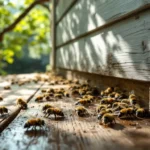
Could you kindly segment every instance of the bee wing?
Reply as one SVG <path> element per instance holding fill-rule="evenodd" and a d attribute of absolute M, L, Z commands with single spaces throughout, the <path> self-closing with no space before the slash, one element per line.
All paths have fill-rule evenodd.
<path fill-rule="evenodd" d="M 118 116 L 120 111 L 116 111 L 112 114 L 115 116 Z"/>

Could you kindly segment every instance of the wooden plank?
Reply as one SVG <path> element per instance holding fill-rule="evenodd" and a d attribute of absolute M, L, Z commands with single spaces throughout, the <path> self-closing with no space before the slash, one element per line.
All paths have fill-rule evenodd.
<path fill-rule="evenodd" d="M 149 128 L 150 122 L 141 120 L 134 122 L 138 122 L 142 128 L 138 129 L 129 125 L 130 121 L 123 121 L 117 120 L 117 124 L 112 128 L 105 128 L 99 125 L 96 119 L 96 117 L 92 116 L 88 118 L 79 118 L 74 112 L 74 103 L 75 101 L 71 98 L 65 98 L 50 102 L 52 105 L 58 106 L 62 108 L 65 114 L 65 120 L 54 120 L 53 115 L 49 119 L 43 117 L 43 113 L 41 111 L 42 106 L 47 102 L 39 103 L 35 103 L 35 96 L 29 103 L 29 109 L 26 111 L 22 111 L 14 121 L 1 133 L 0 140 L 1 150 L 8 149 L 6 150 L 14 149 L 12 150 L 23 149 L 48 149 L 77 150 L 84 149 L 91 150 L 89 149 L 99 150 L 100 148 L 110 150 L 122 149 L 123 150 L 134 150 L 141 149 L 139 150 L 149 149 L 150 144 L 149 142 L 150 132 Z M 39 117 L 45 120 L 47 127 L 40 130 L 39 129 L 35 130 L 30 130 L 26 131 L 23 126 L 27 119 L 33 118 L 34 117 Z M 43 88 L 49 87 L 50 88 L 60 88 L 60 86 L 52 86 L 44 85 Z M 89 108 L 90 111 L 94 111 L 95 105 Z M 2 144 L 6 142 L 8 144 Z M 41 93 L 39 92 L 37 95 Z"/>
<path fill-rule="evenodd" d="M 61 48 L 60 47 L 80 39 L 81 38 L 88 36 L 107 27 L 129 18 L 129 17 L 134 16 L 138 18 L 138 14 L 143 11 L 147 9 L 149 9 L 149 5 L 150 1 L 137 0 L 136 2 L 133 0 L 121 1 L 123 0 L 115 0 L 105 1 L 99 0 L 101 1 L 89 0 L 80 0 L 75 6 L 67 15 L 58 26 L 57 29 L 57 48 Z"/>
<path fill-rule="evenodd" d="M 66 8 L 66 9 L 59 19 L 57 20 L 56 25 L 57 26 L 66 15 L 68 12 L 69 14 L 69 12 L 76 3 L 78 0 L 73 0 L 71 4 L 70 2 L 70 6 L 69 4 L 68 8 Z M 65 1 L 65 3 L 66 3 L 66 2 Z M 59 8 L 58 9 L 59 11 Z"/>
<path fill-rule="evenodd" d="M 40 84 L 32 82 L 28 83 L 24 84 L 26 85 L 19 86 L 15 84 L 16 85 L 11 85 L 9 80 L 8 78 L 6 82 L 6 80 L 4 77 L 2 82 L 0 82 L 0 88 L 1 92 L 0 94 L 3 98 L 3 101 L 0 102 L 0 106 L 4 106 L 8 108 L 9 114 L 10 115 L 1 116 L 0 119 L 0 131 L 1 133 L 3 129 L 17 116 L 21 109 L 21 108 L 16 105 L 16 99 L 21 97 L 22 98 L 28 102 L 33 96 L 39 88 L 41 86 L 41 82 Z M 3 87 L 7 85 L 8 85 L 12 88 L 9 90 L 4 90 Z M 25 77 L 29 76 L 27 75 L 23 75 L 22 80 Z M 12 80 L 14 76 L 10 76 L 11 78 Z M 18 76 L 15 76 L 15 78 L 18 78 Z M 21 74 L 20 76 L 22 76 Z M 31 74 L 30 76 L 32 76 Z"/>
<path fill-rule="evenodd" d="M 57 5 L 56 15 L 57 17 L 57 23 L 60 19 L 61 20 L 62 17 L 63 19 L 62 15 L 63 17 L 65 13 L 66 15 L 66 10 L 70 7 L 73 2 L 77 0 L 70 0 L 66 2 L 65 0 L 59 0 L 58 4 Z"/>
<path fill-rule="evenodd" d="M 150 38 L 149 24 L 150 24 L 149 20 L 149 16 L 150 10 L 141 14 L 137 20 L 133 17 L 129 19 L 109 27 L 98 32 L 88 37 L 84 38 L 72 43 L 58 49 L 57 52 L 57 67 L 66 69 L 71 70 L 84 71 L 82 72 L 94 73 L 109 76 L 113 76 L 121 78 L 133 79 L 137 80 L 150 81 L 150 76 L 149 78 L 150 72 L 149 68 L 150 52 L 150 48 L 149 44 Z M 128 67 L 123 67 L 126 66 Z"/>

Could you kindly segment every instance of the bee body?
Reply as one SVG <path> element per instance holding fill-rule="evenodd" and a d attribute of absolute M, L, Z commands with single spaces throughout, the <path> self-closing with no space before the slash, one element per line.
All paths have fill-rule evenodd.
<path fill-rule="evenodd" d="M 107 109 L 107 105 L 103 105 L 105 104 L 101 105 L 103 104 L 99 105 L 96 109 L 96 111 L 98 114 L 101 110 L 103 108 Z"/>
<path fill-rule="evenodd" d="M 136 111 L 136 117 L 148 117 L 149 115 L 149 111 L 146 109 L 142 108 L 138 108 Z"/>
<path fill-rule="evenodd" d="M 42 89 L 41 91 L 42 93 L 46 93 L 46 89 Z"/>
<path fill-rule="evenodd" d="M 110 125 L 114 123 L 116 123 L 115 120 L 115 116 L 111 113 L 107 113 L 103 115 L 102 120 L 102 124 L 105 125 Z"/>
<path fill-rule="evenodd" d="M 104 98 L 101 100 L 101 104 L 108 104 L 112 105 L 115 101 L 115 99 L 113 98 Z"/>
<path fill-rule="evenodd" d="M 57 98 L 61 99 L 62 98 L 62 94 L 54 94 L 54 97 Z"/>
<path fill-rule="evenodd" d="M 44 120 L 43 120 L 39 118 L 35 119 L 31 119 L 27 121 L 24 125 L 24 128 L 30 129 L 28 128 L 32 127 L 36 128 L 37 126 L 41 127 L 45 125 L 45 124 Z"/>
<path fill-rule="evenodd" d="M 0 113 L 1 115 L 6 114 L 8 113 L 8 109 L 4 106 L 0 106 Z"/>
<path fill-rule="evenodd" d="M 127 117 L 128 116 L 133 116 L 135 112 L 135 110 L 131 107 L 127 108 L 125 108 L 121 109 L 118 116 L 119 118 L 123 116 Z"/>
<path fill-rule="evenodd" d="M 45 91 L 48 93 L 54 93 L 55 92 L 54 89 L 51 88 Z"/>
<path fill-rule="evenodd" d="M 41 102 L 43 99 L 43 95 L 40 95 L 36 97 L 35 101 L 37 102 Z"/>
<path fill-rule="evenodd" d="M 64 117 L 64 114 L 61 109 L 52 107 L 53 108 L 48 108 L 46 111 L 45 115 L 49 116 L 48 117 L 52 114 L 54 114 L 56 120 L 56 116 L 59 116 Z"/>
<path fill-rule="evenodd" d="M 82 99 L 78 100 L 75 104 L 75 105 L 79 105 L 79 104 L 83 105 L 87 105 L 91 103 L 91 100 L 87 99 Z"/>
<path fill-rule="evenodd" d="M 5 86 L 4 89 L 6 90 L 10 90 L 12 88 L 9 86 Z"/>
<path fill-rule="evenodd" d="M 124 108 L 128 108 L 130 106 L 128 104 L 121 102 L 115 102 L 112 106 L 113 110 L 116 111 L 120 110 Z"/>
<path fill-rule="evenodd" d="M 0 101 L 4 100 L 3 99 L 2 95 L 1 97 L 0 95 Z"/>
<path fill-rule="evenodd" d="M 78 106 L 75 108 L 75 112 L 76 112 L 78 116 L 82 117 L 87 115 L 88 113 L 87 109 L 83 106 Z"/>
<path fill-rule="evenodd" d="M 42 111 L 45 113 L 48 108 L 52 108 L 53 106 L 49 104 L 47 104 L 43 106 Z"/>
<path fill-rule="evenodd" d="M 27 109 L 27 104 L 22 98 L 18 98 L 17 101 L 17 105 L 18 105 L 23 109 Z"/>
<path fill-rule="evenodd" d="M 64 96 L 66 97 L 70 97 L 70 96 L 69 92 L 64 92 Z"/>

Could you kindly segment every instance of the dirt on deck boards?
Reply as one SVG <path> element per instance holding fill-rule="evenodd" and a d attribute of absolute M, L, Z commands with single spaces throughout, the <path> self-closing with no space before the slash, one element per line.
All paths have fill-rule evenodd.
<path fill-rule="evenodd" d="M 124 150 L 150 150 L 150 119 L 138 120 L 123 120 L 117 119 L 115 124 L 110 128 L 100 125 L 96 115 L 92 115 L 88 117 L 82 118 L 77 116 L 75 112 L 75 101 L 73 97 L 64 97 L 61 99 L 56 99 L 48 102 L 44 101 L 39 103 L 35 102 L 35 97 L 42 93 L 40 89 L 38 91 L 30 101 L 29 101 L 27 110 L 22 110 L 18 115 L 0 135 L 0 150 L 52 150 L 90 150 L 115 150 L 119 149 Z M 16 88 L 13 92 L 8 92 L 5 98 L 4 102 L 0 102 L 2 104 L 6 104 L 5 102 L 6 100 L 10 105 L 10 106 L 14 107 L 14 97 L 12 100 L 11 95 L 20 96 L 26 96 L 23 98 L 26 98 L 33 94 L 41 84 L 34 84 L 31 83 L 24 85 L 20 88 Z M 42 107 L 48 103 L 53 105 L 62 108 L 65 118 L 57 118 L 56 121 L 53 115 L 48 118 L 44 117 L 44 115 L 42 111 Z M 36 130 L 28 129 L 30 130 L 24 129 L 24 125 L 27 120 L 35 117 L 44 119 L 46 124 L 44 128 L 36 128 Z M 67 85 L 50 85 L 45 82 L 43 86 L 39 89 L 54 88 L 67 88 Z M 88 107 L 91 114 L 95 114 L 95 105 L 93 105 Z M 19 95 L 16 95 L 18 91 Z"/>

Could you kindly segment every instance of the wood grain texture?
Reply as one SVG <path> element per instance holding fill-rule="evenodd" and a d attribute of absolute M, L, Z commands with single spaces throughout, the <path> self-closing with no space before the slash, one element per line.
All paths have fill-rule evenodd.
<path fill-rule="evenodd" d="M 138 1 L 133 0 L 129 0 L 125 1 L 119 0 L 80 0 L 68 13 L 59 24 L 57 28 L 57 45 L 61 45 L 69 40 L 74 38 L 80 35 L 88 32 L 94 29 L 104 25 L 111 21 L 120 17 L 132 11 L 150 3 L 150 1 L 148 0 L 136 0 Z M 62 8 L 58 7 L 57 10 L 61 11 Z M 65 5 L 68 5 L 66 4 L 71 2 L 69 1 L 68 0 Z M 137 16 L 135 17 L 138 17 L 138 13 Z"/>
<path fill-rule="evenodd" d="M 66 10 L 70 5 L 72 2 L 73 1 L 75 0 L 68 0 L 66 3 L 66 0 L 59 0 L 57 4 L 57 8 L 56 12 L 57 20 L 58 21 Z"/>
<path fill-rule="evenodd" d="M 45 102 L 41 103 L 35 103 L 35 96 L 29 103 L 29 109 L 26 111 L 22 111 L 14 121 L 6 128 L 4 132 L 1 133 L 0 140 L 1 150 L 12 150 L 10 149 L 16 150 L 20 149 L 21 150 L 26 149 L 33 150 L 37 149 L 48 150 L 80 150 L 85 150 L 83 149 L 90 150 L 92 149 L 97 150 L 101 149 L 114 150 L 118 149 L 127 150 L 142 150 L 149 149 L 150 144 L 149 141 L 150 136 L 149 123 L 148 121 L 139 120 L 134 122 L 139 124 L 142 128 L 138 129 L 129 125 L 132 121 L 125 121 L 117 120 L 117 124 L 112 127 L 114 128 L 105 128 L 98 123 L 95 116 L 93 116 L 86 118 L 81 118 L 77 116 L 74 112 L 74 100 L 71 98 L 56 99 L 58 100 L 50 102 L 55 106 L 60 107 L 63 109 L 65 116 L 65 120 L 55 120 L 53 115 L 49 118 L 45 118 L 42 113 L 41 109 Z M 23 128 L 24 123 L 29 119 L 35 117 L 39 117 L 45 120 L 46 124 L 46 128 L 34 130 L 28 130 L 28 131 Z M 89 107 L 89 111 L 94 112 L 95 110 L 95 106 Z M 61 88 L 58 86 L 46 86 L 52 88 Z M 45 84 L 44 87 L 42 88 L 46 88 Z"/>
<path fill-rule="evenodd" d="M 88 37 L 84 38 L 65 46 L 57 50 L 57 67 L 73 70 L 83 71 L 86 72 L 99 74 L 108 76 L 112 76 L 131 79 L 141 80 L 146 81 L 150 81 L 150 68 L 149 64 L 150 60 L 150 31 L 149 26 L 150 24 L 149 19 L 149 15 L 150 11 L 147 11 L 139 14 L 138 18 L 132 17 L 117 24 L 116 24 Z"/>

